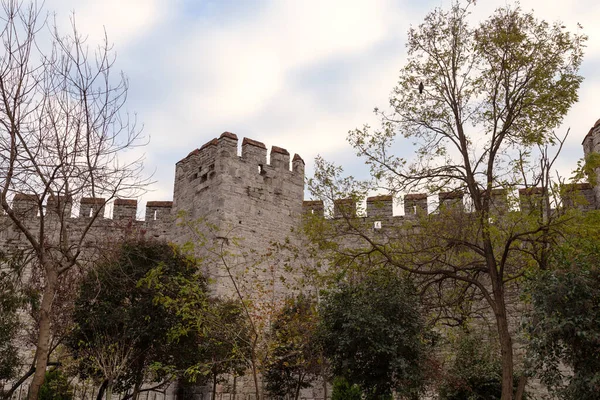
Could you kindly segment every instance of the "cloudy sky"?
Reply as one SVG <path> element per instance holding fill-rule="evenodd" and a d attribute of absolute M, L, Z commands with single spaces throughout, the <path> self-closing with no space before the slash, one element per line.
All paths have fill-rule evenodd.
<path fill-rule="evenodd" d="M 419 24 L 427 12 L 436 7 L 449 7 L 449 0 L 103 0 L 46 0 L 45 7 L 56 14 L 59 27 L 67 27 L 70 12 L 74 11 L 79 30 L 88 34 L 91 43 L 99 39 L 105 28 L 118 56 L 116 67 L 127 75 L 130 83 L 128 110 L 136 113 L 151 141 L 144 149 L 148 174 L 153 172 L 156 183 L 142 200 L 171 200 L 175 163 L 195 148 L 226 131 L 282 147 L 301 155 L 307 164 L 307 175 L 312 174 L 315 155 L 319 154 L 344 166 L 346 170 L 359 174 L 360 163 L 345 140 L 347 132 L 366 123 L 377 124 L 372 112 L 375 106 L 384 107 L 406 57 L 405 42 L 408 27 Z M 596 0 L 521 0 L 523 10 L 534 10 L 537 17 L 551 21 L 560 20 L 573 32 L 580 22 L 589 39 L 582 71 L 585 79 L 580 91 L 580 101 L 568 114 L 561 132 L 571 127 L 571 134 L 560 161 L 561 173 L 568 174 L 582 155 L 580 142 L 600 115 L 597 97 L 600 93 L 600 32 L 597 20 L 600 15 L 600 3 Z M 482 19 L 507 2 L 498 0 L 480 0 L 473 10 L 475 19 Z"/>

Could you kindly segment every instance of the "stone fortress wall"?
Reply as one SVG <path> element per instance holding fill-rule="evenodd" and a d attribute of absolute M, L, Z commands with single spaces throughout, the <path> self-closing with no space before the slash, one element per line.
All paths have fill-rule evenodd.
<path fill-rule="evenodd" d="M 304 161 L 297 153 L 291 158 L 289 151 L 273 145 L 269 153 L 264 143 L 244 137 L 238 156 L 238 138 L 234 133 L 224 132 L 221 136 L 210 141 L 190 153 L 176 164 L 173 201 L 147 201 L 144 220 L 136 220 L 138 201 L 133 199 L 116 199 L 112 206 L 112 216 L 98 218 L 93 228 L 97 236 L 114 233 L 117 229 L 134 227 L 145 231 L 148 236 L 180 243 L 190 239 L 189 235 L 177 227 L 176 220 L 180 212 L 184 212 L 187 219 L 192 220 L 202 218 L 209 222 L 219 231 L 226 231 L 243 240 L 245 245 L 256 247 L 273 240 L 283 238 L 298 225 L 300 217 L 304 211 L 324 215 L 324 204 L 319 201 L 304 201 Z M 394 199 L 390 196 L 382 195 L 369 197 L 366 202 L 365 218 L 382 218 L 409 219 L 421 213 L 427 213 L 432 201 L 442 206 L 462 204 L 463 194 L 455 192 L 442 192 L 432 195 L 421 193 L 404 195 L 403 202 L 404 215 L 394 215 L 393 209 Z M 83 198 L 79 200 L 77 216 L 68 220 L 73 229 L 84 225 L 95 210 L 108 206 L 103 198 Z M 39 218 L 35 198 L 30 194 L 23 193 L 14 196 L 12 206 L 15 211 L 28 217 L 26 222 L 34 226 Z M 0 215 L 0 249 L 7 248 L 14 244 L 27 245 L 6 215 Z M 600 202 L 600 186 L 585 183 L 571 186 L 571 190 L 578 191 L 586 201 L 585 209 L 595 209 Z M 594 152 L 600 153 L 600 119 L 588 132 L 582 143 L 585 157 Z M 343 211 L 354 214 L 357 206 L 348 199 L 341 199 L 334 204 L 333 218 L 342 217 Z M 519 190 L 520 207 L 527 207 L 529 197 L 540 194 L 535 188 Z M 494 191 L 492 195 L 500 208 L 501 191 Z M 67 210 L 74 206 L 67 204 Z"/>
<path fill-rule="evenodd" d="M 270 243 L 294 236 L 303 213 L 325 215 L 322 201 L 304 201 L 304 177 L 305 163 L 297 153 L 292 158 L 286 149 L 273 146 L 269 152 L 263 143 L 247 138 L 242 139 L 241 154 L 238 150 L 239 140 L 234 133 L 224 132 L 221 136 L 210 141 L 190 153 L 176 164 L 173 201 L 147 201 L 144 220 L 136 220 L 137 199 L 116 199 L 113 204 L 112 218 L 97 218 L 89 235 L 90 241 L 118 237 L 120 231 L 133 229 L 144 232 L 148 238 L 162 239 L 181 244 L 195 239 L 190 230 L 178 224 L 178 216 L 184 213 L 187 220 L 203 219 L 205 226 L 212 226 L 213 235 L 224 240 L 239 238 L 238 247 L 259 253 L 268 249 Z M 376 230 L 403 226 L 420 215 L 427 213 L 432 200 L 442 206 L 463 208 L 463 193 L 443 192 L 435 195 L 421 193 L 405 195 L 403 199 L 404 215 L 394 215 L 394 198 L 384 195 L 368 197 L 362 218 Z M 69 219 L 67 229 L 76 230 L 84 229 L 93 213 L 107 205 L 103 198 L 83 198 L 79 200 L 77 216 Z M 0 215 L 0 250 L 27 246 L 27 241 L 6 215 Z M 39 224 L 35 199 L 31 194 L 16 194 L 11 202 L 14 211 L 27 216 L 26 225 L 33 227 Z M 600 208 L 600 186 L 585 183 L 568 186 L 583 201 L 576 205 L 587 209 Z M 585 157 L 594 152 L 600 153 L 600 120 L 598 120 L 585 137 L 582 143 Z M 334 203 L 333 218 L 356 216 L 356 204 L 345 198 Z M 523 211 L 540 192 L 535 188 L 519 190 L 519 206 Z M 506 192 L 492 191 L 492 202 L 499 211 L 507 209 Z M 253 398 L 251 393 L 237 395 L 237 400 Z M 220 291 L 218 279 L 216 293 L 227 293 L 226 283 Z M 316 392 L 311 395 L 307 393 L 306 399 L 323 398 Z M 74 205 L 67 203 L 67 215 Z M 224 399 L 231 395 L 223 392 Z"/>

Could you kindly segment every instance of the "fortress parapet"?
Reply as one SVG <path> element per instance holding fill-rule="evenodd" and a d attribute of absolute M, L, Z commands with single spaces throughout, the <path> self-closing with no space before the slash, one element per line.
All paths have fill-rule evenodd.
<path fill-rule="evenodd" d="M 424 192 L 404 195 L 404 216 L 393 216 L 393 197 L 389 195 L 370 196 L 366 200 L 366 218 L 377 219 L 392 217 L 396 218 L 394 221 L 401 221 L 397 218 L 408 219 L 428 215 L 428 201 L 429 195 Z M 569 208 L 579 208 L 585 211 L 594 210 L 594 188 L 588 183 L 564 185 L 561 192 L 563 206 Z M 538 187 L 519 189 L 519 204 L 522 212 L 528 213 L 544 211 L 548 205 L 544 195 L 545 189 Z M 463 205 L 464 192 L 460 191 L 439 192 L 439 208 L 459 212 L 468 212 Z M 489 200 L 490 204 L 490 212 L 499 215 L 505 214 L 510 211 L 509 198 L 509 191 L 505 189 L 493 189 Z M 357 218 L 357 204 L 354 198 L 342 198 L 333 201 L 333 218 Z M 303 201 L 303 213 L 324 216 L 324 206 L 321 200 Z M 487 196 L 485 190 L 481 196 Z"/>
<path fill-rule="evenodd" d="M 448 192 L 439 192 L 439 205 L 440 209 L 452 209 L 458 211 L 464 211 L 463 199 L 464 193 L 459 190 L 456 190 Z"/>
<path fill-rule="evenodd" d="M 591 128 L 585 137 L 582 143 L 584 154 L 587 162 L 592 154 L 595 153 L 597 154 L 600 153 L 600 118 Z M 593 187 L 594 195 L 594 204 L 599 205 L 600 203 L 600 168 L 595 168 L 595 176 L 596 174 L 595 182 L 591 182 Z"/>
<path fill-rule="evenodd" d="M 586 156 L 592 153 L 600 153 L 600 119 L 596 121 L 596 122 L 588 132 L 584 138 L 582 144 L 585 156 Z"/>
<path fill-rule="evenodd" d="M 274 146 L 269 151 L 264 143 L 245 137 L 241 142 L 241 150 L 238 154 L 238 137 L 234 133 L 224 132 L 217 138 L 211 140 L 177 163 L 174 193 L 173 212 L 186 211 L 191 219 L 211 214 L 216 218 L 227 218 L 239 225 L 242 220 L 261 215 L 280 215 L 280 217 L 298 215 L 302 212 L 302 203 L 304 183 L 304 161 L 296 153 L 292 158 L 289 152 L 282 147 Z M 286 223 L 292 224 L 292 219 Z"/>
<path fill-rule="evenodd" d="M 378 196 L 368 197 L 366 202 L 367 206 L 367 215 L 374 218 L 381 217 L 393 217 L 393 197 L 390 195 L 380 195 Z"/>
<path fill-rule="evenodd" d="M 312 200 L 310 201 L 303 201 L 303 212 L 306 214 L 314 214 L 312 215 L 323 217 L 324 215 L 324 206 L 323 201 L 319 200 Z"/>
<path fill-rule="evenodd" d="M 211 178 L 211 172 L 216 171 L 218 165 L 236 158 L 253 167 L 257 174 L 267 174 L 268 170 L 292 172 L 296 175 L 304 177 L 304 161 L 295 153 L 292 163 L 292 170 L 290 170 L 290 154 L 286 149 L 273 145 L 270 152 L 270 163 L 266 163 L 268 152 L 264 143 L 248 138 L 242 139 L 241 154 L 238 158 L 238 136 L 230 132 L 224 132 L 219 138 L 212 139 L 199 148 L 191 152 L 183 159 L 177 163 L 176 178 L 176 183 L 180 181 L 184 183 L 205 182 Z M 221 173 L 232 173 L 236 171 L 221 169 Z"/>
<path fill-rule="evenodd" d="M 267 149 L 264 143 L 248 138 L 244 138 L 242 144 L 242 151 L 241 156 L 242 160 L 253 162 L 257 165 L 262 168 L 267 164 Z M 264 171 L 261 168 L 259 171 L 260 172 Z"/>
<path fill-rule="evenodd" d="M 285 149 L 277 146 L 272 146 L 271 150 L 271 154 L 270 163 L 274 168 L 279 169 L 284 169 L 289 170 L 290 162 L 290 156 L 289 152 Z"/>
<path fill-rule="evenodd" d="M 350 198 L 346 198 L 344 199 L 340 199 L 334 200 L 334 204 L 333 217 L 336 218 L 352 218 L 356 217 L 356 203 L 354 199 Z"/>
<path fill-rule="evenodd" d="M 577 208 L 586 211 L 595 210 L 595 199 L 594 190 L 591 184 L 587 183 L 581 183 L 577 184 L 566 184 L 562 187 L 561 196 L 564 208 Z"/>
<path fill-rule="evenodd" d="M 485 197 L 489 197 L 490 208 L 490 212 L 502 215 L 508 212 L 509 208 L 508 201 L 507 190 L 503 189 L 492 189 L 489 196 L 486 190 L 481 194 Z"/>
<path fill-rule="evenodd" d="M 425 193 L 416 193 L 414 194 L 406 194 L 404 197 L 404 209 L 405 217 L 409 218 L 421 215 L 426 215 L 428 210 L 428 195 Z"/>
<path fill-rule="evenodd" d="M 39 203 L 38 195 L 26 193 L 18 193 L 13 196 L 12 208 L 15 214 L 26 217 L 36 217 L 38 213 Z"/>
<path fill-rule="evenodd" d="M 72 198 L 69 196 L 51 196 L 47 202 L 46 209 L 46 213 L 50 215 L 50 216 L 55 215 L 60 216 L 63 218 L 70 218 L 72 210 Z"/>
<path fill-rule="evenodd" d="M 80 203 L 79 218 L 88 218 L 94 215 L 94 214 L 98 213 L 99 218 L 104 218 L 104 208 L 106 204 L 106 200 L 103 198 L 91 198 L 85 197 L 81 199 Z"/>
<path fill-rule="evenodd" d="M 525 188 L 519 189 L 519 204 L 521 212 L 528 214 L 535 213 L 541 213 L 547 211 L 547 208 L 545 202 L 545 189 L 541 187 L 531 187 L 529 188 Z"/>
<path fill-rule="evenodd" d="M 172 213 L 173 201 L 148 201 L 146 205 L 145 221 L 148 223 L 154 221 L 163 220 Z"/>
<path fill-rule="evenodd" d="M 127 219 L 134 220 L 136 219 L 137 205 L 137 200 L 133 199 L 116 199 L 114 203 L 113 212 L 113 220 L 120 220 Z"/>
<path fill-rule="evenodd" d="M 305 163 L 303 159 L 297 154 L 294 154 L 294 156 L 292 162 L 292 171 L 297 175 L 299 175 L 304 176 L 305 170 Z"/>

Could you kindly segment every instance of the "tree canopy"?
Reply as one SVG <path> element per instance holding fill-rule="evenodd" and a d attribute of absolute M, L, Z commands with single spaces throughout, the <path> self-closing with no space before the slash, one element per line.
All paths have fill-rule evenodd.
<path fill-rule="evenodd" d="M 351 384 L 356 384 L 360 387 L 367 399 L 379 399 L 397 393 L 408 398 L 417 398 L 425 383 L 427 359 L 426 348 L 426 330 L 417 297 L 410 284 L 390 273 L 377 272 L 366 276 L 357 282 L 343 283 L 326 294 L 320 306 L 320 314 L 319 339 L 325 356 L 328 360 L 333 375 L 343 377 Z"/>
<path fill-rule="evenodd" d="M 499 8 L 488 18 L 474 27 L 470 19 L 470 10 L 474 2 L 454 2 L 449 9 L 434 9 L 420 25 L 409 30 L 407 44 L 408 59 L 400 71 L 398 83 L 391 96 L 389 110 L 375 110 L 381 118 L 381 128 L 372 130 L 369 126 L 349 132 L 348 140 L 370 168 L 371 180 L 360 181 L 344 176 L 341 168 L 318 158 L 314 178 L 308 183 L 312 194 L 331 204 L 343 197 L 358 202 L 373 191 L 385 191 L 394 196 L 421 190 L 432 195 L 441 195 L 436 212 L 431 215 L 407 215 L 406 229 L 383 229 L 384 234 L 374 235 L 372 225 L 352 217 L 352 212 L 342 212 L 338 223 L 321 226 L 312 233 L 323 248 L 327 242 L 335 254 L 334 265 L 361 265 L 366 262 L 395 267 L 417 276 L 426 298 L 437 297 L 440 306 L 450 310 L 463 301 L 485 305 L 496 325 L 502 358 L 502 400 L 512 399 L 515 361 L 513 351 L 514 326 L 510 326 L 511 302 L 517 293 L 519 282 L 531 269 L 547 269 L 551 245 L 557 241 L 566 218 L 549 210 L 556 187 L 550 179 L 555 157 L 547 146 L 557 145 L 559 151 L 564 139 L 555 132 L 569 109 L 578 100 L 577 91 L 583 78 L 579 75 L 586 35 L 570 32 L 560 22 L 550 24 L 512 5 Z M 413 145 L 414 158 L 407 158 L 399 154 L 398 137 Z M 343 240 L 353 242 L 352 246 L 340 245 Z M 509 212 L 520 207 L 521 213 Z"/>
<path fill-rule="evenodd" d="M 178 281 L 198 276 L 199 272 L 195 262 L 166 243 L 142 242 L 126 242 L 104 261 L 99 263 L 83 280 L 75 305 L 74 316 L 75 327 L 67 343 L 80 363 L 80 374 L 83 378 L 90 376 L 108 383 L 108 391 L 115 387 L 122 391 L 133 389 L 136 393 L 143 383 L 169 381 L 178 376 L 200 358 L 197 332 L 191 331 L 181 334 L 178 330 L 183 323 L 181 316 L 171 312 L 163 303 L 156 301 L 161 293 L 155 288 L 140 283 L 151 271 L 160 270 L 161 290 L 174 292 L 178 291 Z M 199 293 L 206 295 L 206 279 L 195 279 Z M 177 331 L 177 341 L 172 339 Z"/>
<path fill-rule="evenodd" d="M 300 396 L 300 390 L 308 387 L 317 379 L 322 376 L 325 368 L 321 350 L 316 339 L 318 321 L 319 321 L 315 303 L 303 295 L 292 298 L 288 298 L 280 312 L 276 314 L 271 325 L 269 345 L 269 353 L 264 373 L 265 388 L 272 395 L 282 398 L 287 396 L 293 400 L 298 400 Z"/>
<path fill-rule="evenodd" d="M 577 241 L 562 245 L 556 252 L 553 258 L 553 268 L 536 276 L 528 290 L 533 306 L 528 315 L 527 329 L 530 338 L 528 349 L 531 372 L 536 375 L 556 394 L 563 399 L 594 399 L 600 391 L 600 247 L 592 237 L 574 237 Z M 594 224 L 598 222 L 595 217 Z"/>

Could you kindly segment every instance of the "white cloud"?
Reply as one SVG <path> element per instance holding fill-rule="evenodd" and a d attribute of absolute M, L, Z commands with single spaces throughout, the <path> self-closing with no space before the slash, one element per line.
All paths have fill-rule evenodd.
<path fill-rule="evenodd" d="M 140 38 L 157 23 L 169 13 L 169 2 L 165 0 L 104 0 L 100 1 L 90 0 L 85 1 L 79 0 L 51 0 L 45 3 L 47 9 L 52 12 L 56 12 L 58 25 L 65 28 L 69 26 L 69 21 L 74 11 L 76 24 L 81 33 L 87 36 L 92 43 L 97 43 L 103 39 L 105 29 L 111 43 L 116 43 L 119 48 L 123 48 L 135 40 Z"/>
<path fill-rule="evenodd" d="M 144 90 L 143 106 L 135 103 L 133 92 L 128 109 L 141 109 L 140 116 L 152 141 L 146 150 L 150 169 L 157 167 L 163 175 L 172 170 L 173 164 L 193 149 L 226 130 L 286 148 L 301 155 L 309 168 L 315 154 L 336 155 L 352 153 L 345 141 L 347 131 L 368 122 L 376 123 L 371 110 L 376 106 L 384 107 L 406 53 L 402 43 L 409 25 L 418 26 L 428 10 L 441 5 L 448 8 L 450 1 L 431 0 L 425 5 L 413 1 L 375 0 L 272 0 L 260 3 L 262 8 L 221 20 L 184 14 L 184 0 L 49 0 L 46 5 L 64 14 L 75 8 L 80 31 L 96 36 L 106 27 L 108 34 L 131 70 L 126 70 L 135 86 Z M 534 9 L 537 17 L 550 21 L 563 20 L 571 31 L 580 21 L 589 37 L 586 60 L 600 59 L 600 31 L 594 19 L 600 14 L 600 5 L 595 1 L 521 0 L 521 9 Z M 581 89 L 581 101 L 566 118 L 565 125 L 572 128 L 568 154 L 575 154 L 583 136 L 599 116 L 594 95 L 600 91 L 600 80 L 588 77 Z M 486 18 L 494 8 L 507 4 L 502 0 L 482 0 L 473 8 L 474 18 Z M 321 66 L 332 63 L 332 75 L 344 78 L 319 88 Z M 171 182 L 159 182 L 152 197 L 172 193 Z M 577 160 L 561 160 L 562 170 Z M 308 76 L 301 75 L 307 71 L 316 71 Z"/>

